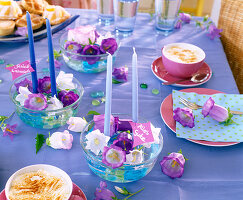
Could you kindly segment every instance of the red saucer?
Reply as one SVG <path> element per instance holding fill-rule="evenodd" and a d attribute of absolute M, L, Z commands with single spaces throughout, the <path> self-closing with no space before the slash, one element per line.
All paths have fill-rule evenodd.
<path fill-rule="evenodd" d="M 164 82 L 168 82 L 180 80 L 180 78 L 175 77 L 169 74 L 164 67 L 162 60 L 162 57 L 160 57 L 153 61 L 153 62 L 151 66 L 151 69 L 154 75 L 160 80 Z M 191 81 L 187 81 L 175 84 L 171 84 L 178 87 L 193 87 L 201 85 L 205 83 L 210 79 L 212 75 L 212 71 L 208 64 L 204 62 L 202 66 L 197 72 L 198 73 L 203 73 L 208 74 L 208 75 L 207 79 L 200 83 L 195 83 Z"/>
<path fill-rule="evenodd" d="M 72 195 L 76 195 L 80 197 L 84 200 L 88 200 L 87 199 L 84 193 L 83 192 L 77 185 L 73 183 L 73 190 Z M 3 190 L 0 194 L 0 200 L 7 200 L 6 196 L 5 195 L 5 190 Z M 70 200 L 72 199 L 71 197 Z"/>
<path fill-rule="evenodd" d="M 160 111 L 161 116 L 165 124 L 175 133 L 176 133 L 176 123 L 174 119 L 173 118 L 173 104 L 172 93 L 165 98 L 161 104 Z M 237 144 L 239 144 L 239 142 L 215 142 L 202 140 L 186 139 L 188 140 L 195 143 L 203 145 L 210 146 L 220 147 L 229 146 Z M 210 95 L 219 93 L 223 93 L 223 92 L 211 89 L 203 88 L 190 88 L 181 90 L 179 91 L 183 92 L 193 92 L 199 94 L 205 94 Z"/>

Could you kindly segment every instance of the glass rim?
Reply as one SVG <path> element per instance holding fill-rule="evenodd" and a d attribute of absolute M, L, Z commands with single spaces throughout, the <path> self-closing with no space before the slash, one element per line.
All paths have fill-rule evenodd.
<path fill-rule="evenodd" d="M 158 157 L 162 150 L 163 146 L 163 136 L 160 130 L 160 140 L 159 147 L 158 151 L 154 155 L 154 157 L 142 162 L 138 164 L 125 164 L 120 167 L 136 167 L 151 163 L 158 158 Z M 88 123 L 84 128 L 80 135 L 80 143 L 85 154 L 91 159 L 96 162 L 100 163 L 103 167 L 111 169 L 113 169 L 112 167 L 106 165 L 99 160 L 95 159 L 89 155 L 90 153 L 86 149 L 83 144 L 84 142 L 82 138 L 83 135 L 85 131 L 88 127 L 93 121 L 94 120 L 92 120 L 88 122 Z M 114 113 L 111 114 L 115 116 L 118 115 L 125 115 L 129 116 L 128 114 Z M 115 168 L 115 169 L 126 170 L 119 167 L 120 168 Z M 140 117 L 140 119 L 144 119 L 142 118 Z M 150 123 L 153 125 L 151 122 Z"/>
<path fill-rule="evenodd" d="M 26 74 L 22 75 L 15 79 L 11 86 L 10 87 L 9 91 L 9 95 L 12 101 L 15 105 L 16 106 L 20 107 L 20 108 L 30 112 L 41 113 L 49 113 L 63 111 L 68 109 L 74 106 L 75 106 L 75 104 L 79 102 L 83 96 L 84 90 L 84 88 L 82 84 L 74 77 L 73 78 L 78 84 L 81 88 L 80 89 L 81 91 L 78 99 L 73 103 L 65 107 L 59 109 L 53 110 L 33 110 L 20 105 L 13 97 L 12 92 L 11 94 L 12 89 L 15 85 L 15 83 L 19 80 L 23 78 L 27 78 L 25 77 L 30 76 L 32 75 L 28 73 L 29 74 Z M 46 72 L 37 72 L 37 74 L 43 74 Z"/>

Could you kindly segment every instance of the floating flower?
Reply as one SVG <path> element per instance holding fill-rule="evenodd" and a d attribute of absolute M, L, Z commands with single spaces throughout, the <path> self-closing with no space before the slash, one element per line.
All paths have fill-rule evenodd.
<path fill-rule="evenodd" d="M 68 126 L 69 124 L 68 129 L 75 132 L 82 132 L 86 126 L 87 125 L 87 121 L 86 120 L 79 117 L 70 117 L 68 121 L 67 122 Z"/>
<path fill-rule="evenodd" d="M 137 150 L 134 150 L 132 151 L 128 154 L 126 156 L 126 160 L 125 164 L 129 164 L 133 165 L 142 163 L 144 158 L 143 156 L 143 152 L 140 150 L 141 151 Z"/>
<path fill-rule="evenodd" d="M 159 139 L 161 128 L 155 128 L 151 123 L 151 130 L 153 135 L 154 141 L 153 142 L 145 143 L 142 145 L 147 148 L 151 148 L 151 144 L 155 143 L 153 144 L 159 144 L 160 142 L 160 137 Z"/>
<path fill-rule="evenodd" d="M 94 26 L 88 25 L 86 26 L 81 26 L 74 29 L 70 29 L 68 32 L 68 41 L 73 41 L 78 43 L 82 45 L 87 45 L 91 43 L 93 44 L 95 42 L 96 38 L 96 30 Z"/>
<path fill-rule="evenodd" d="M 182 21 L 180 20 L 179 19 L 175 25 L 175 28 L 178 29 L 180 29 L 182 26 Z"/>
<path fill-rule="evenodd" d="M 16 131 L 17 124 L 12 125 L 6 124 L 6 126 L 4 127 L 2 127 L 3 132 L 3 136 L 9 136 L 11 140 L 12 142 L 13 140 L 14 135 L 18 134 L 19 133 L 21 132 L 17 130 Z"/>
<path fill-rule="evenodd" d="M 74 53 L 78 54 L 82 52 L 82 47 L 79 43 L 72 41 L 67 41 L 64 46 L 64 47 L 66 50 L 71 52 Z"/>
<path fill-rule="evenodd" d="M 25 100 L 29 99 L 28 98 L 28 95 L 32 94 L 27 87 L 24 87 L 20 86 L 18 90 L 19 92 L 20 93 L 16 96 L 15 100 L 19 102 L 21 106 L 24 106 Z"/>
<path fill-rule="evenodd" d="M 20 86 L 25 87 L 27 87 L 30 92 L 33 92 L 32 81 L 28 80 L 30 79 L 25 78 L 25 79 L 19 82 L 14 84 L 15 86 L 17 91 L 19 92 L 19 88 Z"/>
<path fill-rule="evenodd" d="M 189 23 L 190 23 L 191 19 L 192 19 L 190 14 L 184 13 L 179 13 L 179 18 L 182 22 Z"/>
<path fill-rule="evenodd" d="M 15 33 L 17 35 L 28 37 L 28 32 L 27 27 L 17 27 L 17 31 L 16 29 Z"/>
<path fill-rule="evenodd" d="M 173 112 L 174 112 L 174 117 L 173 115 L 174 120 L 178 122 L 184 126 L 184 127 L 189 126 L 187 127 L 193 128 L 195 126 L 194 122 L 194 118 L 192 110 L 188 108 L 178 108 L 180 107 L 176 108 Z"/>
<path fill-rule="evenodd" d="M 112 72 L 113 79 L 114 79 L 120 82 L 126 82 L 127 80 L 128 72 L 128 68 L 126 65 L 125 67 L 115 68 L 114 69 L 113 74 Z"/>
<path fill-rule="evenodd" d="M 133 148 L 133 140 L 132 140 L 128 138 L 128 133 L 126 132 L 122 132 L 124 133 L 120 133 L 120 135 L 119 135 L 117 140 L 113 141 L 113 145 L 120 147 L 122 150 L 126 152 L 126 154 L 129 154 L 130 152 Z"/>
<path fill-rule="evenodd" d="M 172 152 L 174 153 L 169 154 L 169 156 L 165 156 L 161 162 L 160 163 L 162 172 L 172 178 L 180 178 L 184 172 L 184 168 L 185 160 L 184 156 L 180 153 L 178 153 Z"/>
<path fill-rule="evenodd" d="M 103 39 L 100 46 L 100 50 L 102 53 L 106 53 L 107 52 L 111 54 L 112 55 L 114 54 L 118 47 L 117 43 L 115 38 L 106 38 L 108 39 Z"/>
<path fill-rule="evenodd" d="M 79 97 L 80 96 L 72 91 L 68 91 L 68 92 L 65 90 L 61 90 L 63 91 L 59 92 L 58 97 L 61 102 L 62 102 L 64 107 L 68 106 L 72 104 L 76 101 L 77 101 Z"/>
<path fill-rule="evenodd" d="M 29 94 L 27 99 L 26 99 L 24 103 L 24 107 L 29 109 L 36 110 L 44 110 L 48 106 L 46 97 L 43 94 L 39 93 L 37 94 Z"/>
<path fill-rule="evenodd" d="M 95 195 L 96 198 L 93 200 L 114 200 L 112 199 L 116 197 L 115 196 L 114 193 L 107 189 L 107 185 L 106 182 L 102 181 L 100 183 L 100 188 L 96 188 Z"/>
<path fill-rule="evenodd" d="M 112 167 L 114 169 L 122 166 L 123 164 L 126 160 L 126 152 L 122 150 L 123 149 L 119 147 L 114 145 L 112 145 L 109 147 L 105 146 L 104 149 L 102 156 L 102 162 L 108 166 Z"/>
<path fill-rule="evenodd" d="M 118 122 L 118 126 L 117 131 L 128 131 L 132 132 L 132 127 L 129 121 L 123 120 L 119 120 Z"/>
<path fill-rule="evenodd" d="M 66 130 L 63 132 L 55 132 L 50 136 L 49 137 L 48 139 L 47 137 L 46 144 L 49 146 L 55 149 L 71 149 L 72 147 L 73 138 L 72 134 L 68 133 L 70 132 Z"/>
<path fill-rule="evenodd" d="M 208 115 L 214 119 L 219 122 L 223 122 L 229 119 L 229 117 L 232 117 L 229 113 L 227 109 L 226 108 L 219 105 L 215 104 L 214 100 L 210 97 L 204 104 L 203 106 L 202 113 L 205 118 Z"/>
<path fill-rule="evenodd" d="M 101 45 L 102 41 L 105 39 L 112 38 L 113 37 L 111 33 L 109 32 L 108 32 L 103 36 L 104 35 L 99 35 L 96 40 L 96 44 Z"/>
<path fill-rule="evenodd" d="M 101 58 L 98 56 L 89 56 L 92 55 L 98 55 L 100 54 L 100 50 L 98 46 L 96 45 L 87 45 L 83 48 L 82 55 L 90 55 L 86 57 L 83 57 L 83 60 L 89 62 L 87 63 L 91 65 L 96 63 L 96 61 L 97 61 Z"/>
<path fill-rule="evenodd" d="M 213 24 L 212 23 L 209 27 L 209 33 L 206 35 L 209 36 L 212 41 L 216 36 L 216 38 L 219 37 L 217 38 L 221 37 L 220 33 L 222 32 L 222 29 L 217 29 L 217 27 Z"/>
<path fill-rule="evenodd" d="M 68 90 L 75 89 L 76 87 L 74 83 L 72 82 L 73 80 L 73 74 L 69 73 L 66 73 L 62 71 L 60 71 L 60 72 L 56 79 L 57 87 L 61 90 Z"/>
<path fill-rule="evenodd" d="M 53 98 L 52 96 L 50 100 L 51 104 L 48 104 L 48 108 L 47 106 L 46 110 L 57 110 L 63 108 L 63 106 L 62 102 L 57 99 L 56 96 L 55 94 Z"/>
<path fill-rule="evenodd" d="M 107 144 L 110 138 L 111 137 L 106 136 L 97 129 L 98 130 L 95 130 L 86 135 L 85 138 L 87 139 L 86 144 L 86 149 L 90 149 L 93 153 L 97 155 L 101 152 L 103 152 L 104 148 Z"/>
<path fill-rule="evenodd" d="M 102 132 L 104 132 L 104 127 L 105 115 L 103 114 L 101 115 L 94 115 L 93 118 L 95 124 L 94 125 L 94 130 L 98 129 Z M 111 138 L 114 134 L 115 132 L 116 134 L 118 123 L 118 118 L 115 117 L 115 119 L 111 114 L 110 121 L 110 136 Z"/>
<path fill-rule="evenodd" d="M 40 79 L 38 79 L 38 92 L 43 93 L 47 93 L 47 94 L 51 93 L 51 80 L 49 76 L 45 76 L 44 78 Z"/>

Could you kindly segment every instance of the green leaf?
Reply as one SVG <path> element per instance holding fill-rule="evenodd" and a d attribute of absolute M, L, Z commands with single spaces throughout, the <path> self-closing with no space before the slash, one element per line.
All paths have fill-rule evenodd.
<path fill-rule="evenodd" d="M 232 120 L 233 115 L 230 111 L 230 108 L 228 108 L 228 117 L 225 121 L 221 122 L 218 123 L 223 124 L 225 125 L 223 126 L 227 126 L 232 124 L 236 124 L 239 125 L 237 123 Z"/>
<path fill-rule="evenodd" d="M 205 17 L 204 15 L 203 22 L 206 22 L 208 20 L 209 16 L 207 14 Z"/>
<path fill-rule="evenodd" d="M 57 59 L 63 55 L 61 55 L 62 53 L 61 49 L 59 52 L 56 50 L 54 50 L 54 59 Z"/>
<path fill-rule="evenodd" d="M 46 140 L 46 144 L 49 146 L 51 146 L 50 139 L 50 133 L 49 131 L 49 136 Z"/>
<path fill-rule="evenodd" d="M 43 134 L 38 134 L 37 132 L 37 135 L 35 139 L 36 139 L 36 155 L 44 143 L 45 142 L 45 138 Z"/>
<path fill-rule="evenodd" d="M 92 110 L 88 112 L 87 115 L 99 115 L 101 114 L 95 111 L 92 111 Z"/>
<path fill-rule="evenodd" d="M 7 63 L 6 68 L 13 66 L 15 65 L 13 64 L 8 64 Z"/>
<path fill-rule="evenodd" d="M 2 122 L 4 120 L 8 119 L 10 117 L 4 116 L 0 116 L 0 122 Z"/>
<path fill-rule="evenodd" d="M 114 84 L 118 84 L 123 83 L 112 78 L 112 83 Z"/>
<path fill-rule="evenodd" d="M 90 38 L 88 38 L 89 40 L 89 44 L 92 45 L 93 44 Z"/>

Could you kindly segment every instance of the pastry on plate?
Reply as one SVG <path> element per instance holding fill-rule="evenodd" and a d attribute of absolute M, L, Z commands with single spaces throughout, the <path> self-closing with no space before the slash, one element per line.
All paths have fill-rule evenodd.
<path fill-rule="evenodd" d="M 22 11 L 23 15 L 27 12 L 26 11 L 22 5 L 22 2 L 21 1 L 17 1 L 17 3 Z"/>
<path fill-rule="evenodd" d="M 12 20 L 0 20 L 0 36 L 5 36 L 13 33 L 14 31 L 15 26 L 15 22 Z"/>
<path fill-rule="evenodd" d="M 50 20 L 50 24 L 52 25 L 56 25 L 61 23 L 65 21 L 69 18 L 70 18 L 70 15 L 63 7 L 59 6 L 49 5 L 51 6 L 47 6 L 44 11 L 43 16 L 44 19 L 47 18 Z"/>
<path fill-rule="evenodd" d="M 40 28 L 43 24 L 44 20 L 41 16 L 34 14 L 30 14 L 32 25 L 32 29 L 34 30 Z M 27 25 L 26 14 L 24 15 L 20 18 L 17 20 L 16 21 L 16 26 L 19 27 L 27 27 Z"/>
<path fill-rule="evenodd" d="M 10 0 L 0 0 L 0 19 L 15 19 L 21 16 L 22 15 L 22 11 L 18 4 L 14 1 Z"/>
<path fill-rule="evenodd" d="M 43 0 L 23 0 L 21 1 L 23 8 L 24 6 L 25 10 L 29 11 L 30 13 L 39 14 L 37 15 L 42 15 L 44 11 L 44 7 L 45 5 Z"/>

